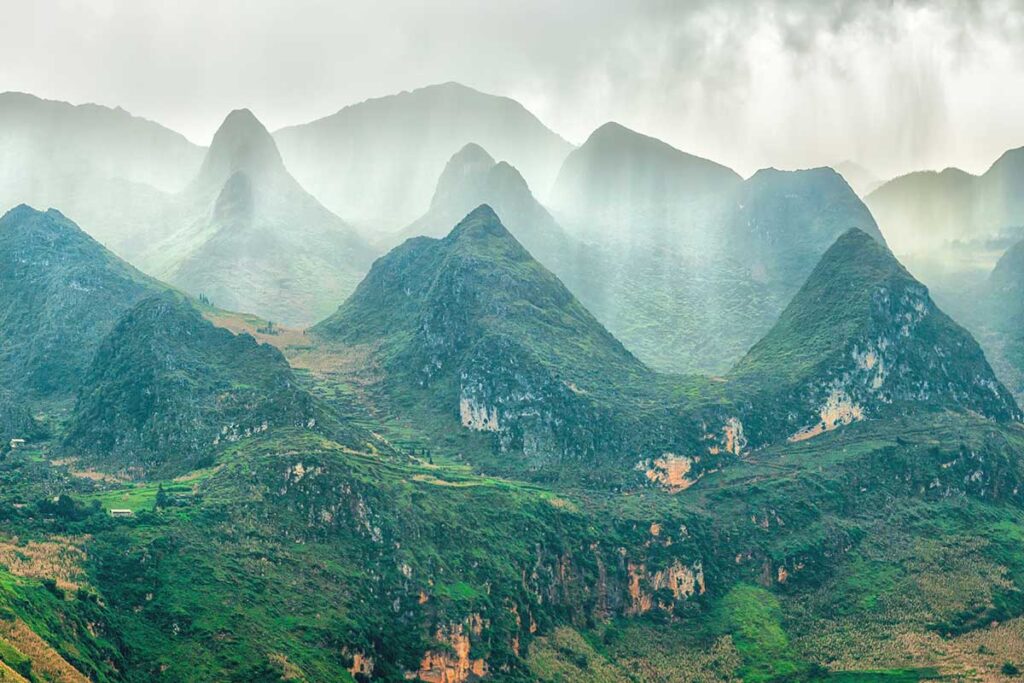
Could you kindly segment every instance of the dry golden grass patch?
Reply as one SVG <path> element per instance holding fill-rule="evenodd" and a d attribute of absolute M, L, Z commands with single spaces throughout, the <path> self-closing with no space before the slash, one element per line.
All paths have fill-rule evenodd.
<path fill-rule="evenodd" d="M 0 662 L 0 683 L 29 683 L 28 679 L 27 679 L 2 662 Z"/>
<path fill-rule="evenodd" d="M 19 619 L 8 621 L 0 620 L 0 637 L 12 645 L 31 660 L 33 674 L 43 680 L 55 683 L 89 683 L 89 679 L 78 671 L 51 646 Z"/>
<path fill-rule="evenodd" d="M 266 321 L 249 315 L 231 313 L 222 311 L 205 311 L 202 316 L 216 326 L 227 329 L 236 335 L 244 332 L 250 334 L 259 342 L 274 346 L 283 351 L 289 347 L 302 346 L 310 343 L 310 339 L 305 335 L 305 330 L 274 325 L 275 334 L 268 334 L 257 330 L 266 328 Z"/>
<path fill-rule="evenodd" d="M 0 564 L 6 567 L 11 574 L 23 577 L 55 580 L 58 587 L 67 590 L 75 590 L 81 586 L 83 574 L 81 568 L 87 555 L 82 547 L 88 537 L 52 536 L 43 541 L 28 541 L 22 544 L 17 537 L 8 537 L 0 536 Z"/>
<path fill-rule="evenodd" d="M 74 477 L 93 481 L 109 483 L 124 483 L 130 480 L 124 476 L 88 469 L 76 469 L 75 466 L 79 460 L 78 458 L 66 458 L 49 461 L 52 466 L 65 467 L 70 475 Z"/>

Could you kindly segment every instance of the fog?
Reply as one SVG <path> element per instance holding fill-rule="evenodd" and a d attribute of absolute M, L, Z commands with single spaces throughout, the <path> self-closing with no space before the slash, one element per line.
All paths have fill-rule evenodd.
<path fill-rule="evenodd" d="M 61 100 L 117 105 L 180 131 L 198 144 L 207 144 L 227 110 L 250 106 L 271 130 L 327 115 L 350 103 L 450 79 L 520 101 L 557 132 L 578 145 L 602 122 L 613 120 L 749 174 L 761 167 L 796 168 L 854 160 L 882 179 L 915 169 L 954 166 L 981 173 L 1004 149 L 1024 145 L 1024 0 L 948 2 L 863 0 L 740 2 L 549 3 L 532 0 L 501 5 L 454 0 L 427 3 L 301 0 L 181 0 L 172 4 L 151 0 L 4 0 L 5 38 L 0 47 L 0 91 L 19 90 Z"/>

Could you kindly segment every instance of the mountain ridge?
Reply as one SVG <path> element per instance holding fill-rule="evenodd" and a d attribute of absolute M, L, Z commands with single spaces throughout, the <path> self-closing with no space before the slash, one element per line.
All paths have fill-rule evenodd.
<path fill-rule="evenodd" d="M 517 167 L 535 189 L 545 192 L 571 145 L 544 125 L 522 105 L 510 98 L 488 94 L 449 82 L 371 99 L 345 107 L 334 114 L 302 125 L 286 127 L 274 133 L 288 167 L 309 191 L 333 210 L 374 236 L 410 223 L 428 208 L 435 184 L 447 161 L 467 143 L 474 142 Z"/>

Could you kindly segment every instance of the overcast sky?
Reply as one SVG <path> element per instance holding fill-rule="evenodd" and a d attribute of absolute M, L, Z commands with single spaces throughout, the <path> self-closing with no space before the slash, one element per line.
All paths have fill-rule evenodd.
<path fill-rule="evenodd" d="M 116 105 L 169 126 L 205 145 L 228 110 L 248 106 L 271 128 L 311 120 L 363 99 L 450 80 L 519 100 L 562 136 L 578 144 L 600 123 L 612 119 L 689 151 L 729 164 L 745 175 L 762 166 L 803 167 L 854 159 L 884 177 L 913 169 L 956 165 L 979 173 L 1005 149 L 1024 145 L 1024 0 L 872 0 L 676 1 L 429 0 L 414 2 L 319 0 L 0 0 L 5 27 L 0 45 L 0 90 L 20 90 L 55 99 Z"/>

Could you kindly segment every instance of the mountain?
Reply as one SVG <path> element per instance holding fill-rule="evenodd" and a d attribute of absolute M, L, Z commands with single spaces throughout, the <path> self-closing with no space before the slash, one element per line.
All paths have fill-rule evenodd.
<path fill-rule="evenodd" d="M 100 346 L 80 387 L 74 411 L 67 427 L 63 447 L 69 452 L 108 471 L 120 471 L 136 478 L 148 475 L 177 475 L 212 463 L 216 451 L 239 441 L 285 427 L 327 431 L 329 418 L 300 386 L 279 350 L 257 342 L 248 334 L 235 335 L 210 323 L 178 293 L 166 292 L 143 300 L 124 315 Z"/>
<path fill-rule="evenodd" d="M 3 164 L 0 168 L 0 188 L 4 189 L 5 204 L 12 184 L 20 185 L 16 190 L 45 192 L 53 183 L 84 173 L 149 185 L 160 190 L 171 192 L 181 189 L 195 172 L 202 160 L 203 148 L 191 143 L 183 136 L 154 122 L 132 115 L 119 107 L 113 109 L 95 104 L 72 105 L 65 102 L 42 99 L 25 93 L 5 92 L 0 95 L 0 148 Z"/>
<path fill-rule="evenodd" d="M 163 286 L 119 259 L 82 231 L 76 224 L 54 209 L 43 212 L 21 205 L 7 212 L 0 220 L 0 382 L 13 392 L 35 396 L 70 395 L 79 384 L 97 348 L 122 314 L 143 298 L 161 290 Z"/>
<path fill-rule="evenodd" d="M 610 121 L 595 130 L 583 145 L 569 154 L 559 172 L 549 200 L 555 214 L 569 229 L 586 238 L 617 241 L 644 239 L 662 241 L 668 238 L 680 239 L 708 209 L 708 202 L 720 194 L 734 189 L 741 181 L 740 176 L 725 166 L 681 151 L 655 138 L 641 134 Z M 663 229 L 670 225 L 675 232 L 666 235 Z"/>
<path fill-rule="evenodd" d="M 471 143 L 452 156 L 438 180 L 429 210 L 395 236 L 392 241 L 418 236 L 443 237 L 464 217 L 475 208 L 483 204 L 490 206 L 520 243 L 534 256 L 551 269 L 561 272 L 561 267 L 570 268 L 579 248 L 549 213 L 535 198 L 526 182 L 516 169 L 506 162 L 497 162 L 479 145 Z"/>
<path fill-rule="evenodd" d="M 72 105 L 65 102 L 46 100 L 22 93 L 9 92 L 0 94 L 0 210 L 23 204 L 58 207 L 78 220 L 92 236 L 120 252 L 122 241 L 131 241 L 144 226 L 151 223 L 166 194 L 182 190 L 200 166 L 204 150 L 177 133 L 150 121 L 132 115 L 120 108 L 112 109 L 94 104 Z"/>
<path fill-rule="evenodd" d="M 349 226 L 309 195 L 286 170 L 273 138 L 249 110 L 237 110 L 229 114 L 217 132 L 197 176 L 175 200 L 164 220 L 163 239 L 153 240 L 138 260 L 145 270 L 192 293 L 205 295 L 223 309 L 252 312 L 279 322 L 304 325 L 326 316 L 352 291 L 372 259 L 372 250 Z"/>
<path fill-rule="evenodd" d="M 1000 257 L 992 271 L 980 282 L 975 285 L 950 294 L 946 297 L 955 308 L 953 312 L 957 319 L 963 322 L 977 336 L 998 376 L 1011 390 L 1019 402 L 1024 400 L 1024 303 L 1024 240 L 1013 245 Z"/>
<path fill-rule="evenodd" d="M 883 239 L 870 213 L 839 174 L 827 168 L 796 171 L 763 170 L 708 200 L 701 214 L 650 229 L 662 235 L 659 243 L 642 239 L 597 249 L 568 279 L 575 294 L 639 358 L 659 371 L 723 373 L 766 333 L 822 255 L 840 234 L 856 226 L 879 240 Z"/>
<path fill-rule="evenodd" d="M 468 143 L 476 143 L 520 170 L 535 191 L 546 193 L 571 145 L 543 125 L 536 117 L 512 99 L 485 94 L 456 83 L 446 83 L 353 104 L 326 118 L 276 131 L 275 137 L 287 164 L 298 180 L 330 209 L 374 233 L 409 224 L 428 208 L 436 181 L 450 157 Z"/>
<path fill-rule="evenodd" d="M 850 160 L 846 160 L 832 166 L 835 171 L 843 176 L 844 179 L 857 194 L 858 196 L 863 197 L 879 187 L 884 181 L 862 165 Z"/>
<path fill-rule="evenodd" d="M 759 170 L 732 193 L 730 212 L 724 238 L 728 243 L 731 257 L 741 261 L 755 280 L 783 288 L 782 297 L 787 300 L 795 292 L 796 284 L 804 281 L 818 260 L 840 235 L 855 226 L 883 245 L 885 241 L 870 211 L 853 192 L 842 176 L 829 167 L 785 172 L 770 168 Z"/>
<path fill-rule="evenodd" d="M 941 172 L 925 171 L 911 173 L 889 181 L 868 195 L 865 201 L 878 221 L 895 253 L 909 256 L 922 262 L 916 270 L 929 275 L 937 285 L 945 285 L 949 278 L 950 262 L 953 270 L 989 272 L 1004 249 L 1024 236 L 1024 204 L 1019 189 L 1024 182 L 1024 147 L 1005 152 L 984 174 L 976 176 L 955 168 L 947 168 Z"/>
<path fill-rule="evenodd" d="M 809 438 L 836 427 L 870 417 L 906 415 L 920 407 L 976 413 L 998 421 L 1019 420 L 1021 413 L 1009 391 L 997 380 L 975 339 L 933 304 L 926 287 L 912 277 L 883 244 L 860 229 L 850 229 L 831 246 L 769 333 L 751 349 L 729 374 L 730 383 L 751 394 L 752 419 L 743 420 L 748 436 L 753 442 L 781 429 L 794 441 Z"/>
<path fill-rule="evenodd" d="M 460 419 L 465 428 L 495 434 L 502 451 L 521 451 L 528 460 L 582 459 L 615 447 L 611 441 L 621 436 L 610 416 L 624 386 L 649 375 L 649 371 L 597 322 L 553 274 L 537 262 L 510 233 L 488 205 L 474 209 L 444 239 L 412 238 L 377 261 L 350 299 L 336 313 L 310 330 L 316 338 L 352 345 L 372 344 L 394 394 L 412 395 L 414 387 L 426 388 L 437 410 Z"/>

